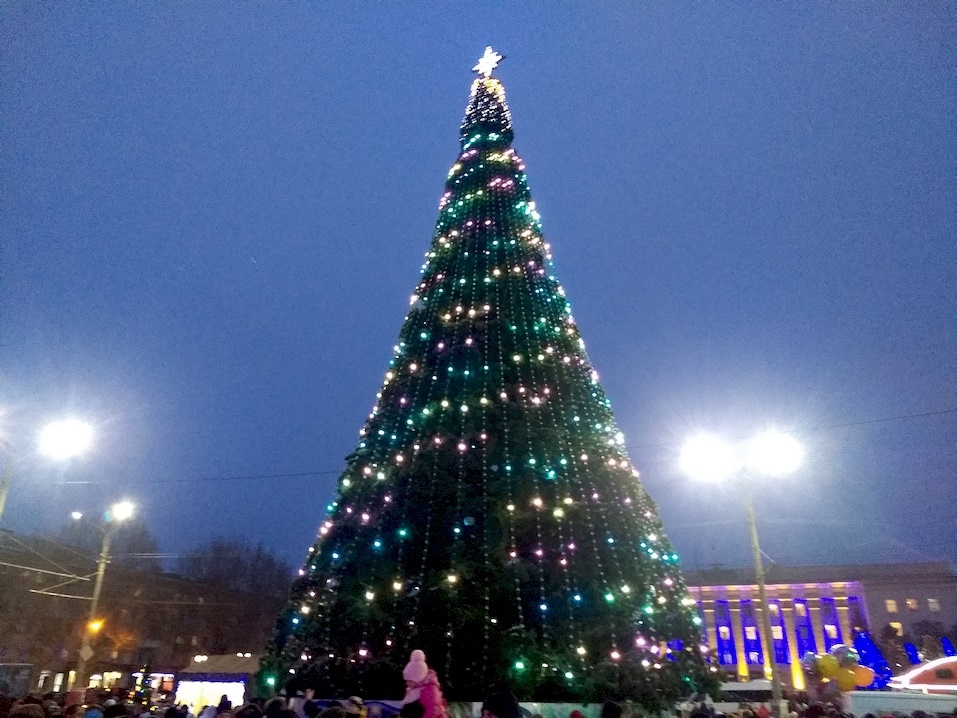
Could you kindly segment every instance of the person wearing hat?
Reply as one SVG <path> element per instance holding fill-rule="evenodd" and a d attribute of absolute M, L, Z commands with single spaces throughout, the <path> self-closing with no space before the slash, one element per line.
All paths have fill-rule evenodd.
<path fill-rule="evenodd" d="M 423 718 L 447 718 L 446 703 L 435 671 L 428 667 L 424 652 L 418 649 L 411 652 L 410 661 L 403 670 L 403 677 L 406 683 L 406 694 L 402 702 L 402 706 L 416 701 L 422 704 L 424 712 Z"/>

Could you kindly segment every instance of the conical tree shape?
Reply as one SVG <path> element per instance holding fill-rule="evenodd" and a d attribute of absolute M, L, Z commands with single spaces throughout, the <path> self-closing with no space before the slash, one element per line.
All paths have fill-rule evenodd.
<path fill-rule="evenodd" d="M 611 691 L 654 704 L 704 686 L 714 675 L 701 658 L 699 621 L 651 499 L 642 488 L 552 265 L 521 159 L 511 147 L 512 127 L 502 84 L 493 77 L 476 78 L 461 131 L 461 153 L 449 174 L 432 245 L 376 402 L 340 479 L 338 499 L 330 505 L 283 614 L 259 679 L 264 686 L 314 686 L 320 694 L 401 695 L 401 669 L 413 648 L 423 648 L 451 699 L 479 700 L 493 684 L 509 681 L 520 696 L 555 700 Z"/>

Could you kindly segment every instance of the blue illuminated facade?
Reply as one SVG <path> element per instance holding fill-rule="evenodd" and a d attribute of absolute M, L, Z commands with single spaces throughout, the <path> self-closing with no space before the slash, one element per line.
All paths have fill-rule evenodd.
<path fill-rule="evenodd" d="M 775 662 L 781 667 L 782 678 L 797 688 L 805 687 L 799 659 L 807 652 L 822 653 L 839 644 L 852 644 L 862 629 L 877 632 L 889 625 L 903 632 L 909 631 L 909 624 L 921 620 L 935 620 L 949 626 L 957 622 L 957 580 L 948 564 L 941 562 L 858 566 L 785 567 L 774 565 L 767 570 L 766 585 Z M 751 570 L 729 569 L 696 570 L 684 568 L 690 594 L 697 602 L 705 640 L 714 650 L 717 660 L 731 676 L 746 679 L 768 676 L 757 588 Z M 948 643 L 943 651 L 954 651 L 954 646 Z"/>

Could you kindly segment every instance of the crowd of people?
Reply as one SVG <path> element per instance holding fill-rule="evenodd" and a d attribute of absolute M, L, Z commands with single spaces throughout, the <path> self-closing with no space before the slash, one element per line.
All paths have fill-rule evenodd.
<path fill-rule="evenodd" d="M 382 718 L 380 705 L 366 706 L 361 698 L 354 696 L 342 701 L 317 701 L 311 695 L 292 697 L 278 696 L 267 700 L 255 699 L 234 707 L 224 694 L 217 704 L 198 707 L 195 714 L 190 706 L 169 702 L 153 705 L 142 699 L 128 699 L 118 693 L 102 693 L 98 700 L 87 704 L 64 704 L 62 696 L 51 693 L 40 696 L 32 694 L 17 702 L 0 692 L 0 718 Z M 448 718 L 448 708 L 437 673 L 429 667 L 422 650 L 414 650 L 403 672 L 406 687 L 397 718 Z M 741 704 L 736 711 L 724 714 L 716 712 L 714 706 L 705 702 L 685 704 L 679 712 L 680 718 L 776 718 L 766 703 Z M 814 702 L 799 694 L 789 696 L 789 718 L 856 718 L 834 705 Z M 481 718 L 523 718 L 523 712 L 515 696 L 506 688 L 491 693 L 482 704 Z M 643 718 L 641 712 L 629 704 L 606 701 L 601 707 L 600 718 Z M 910 715 L 892 714 L 879 716 L 869 713 L 860 718 L 935 718 L 933 714 L 917 711 Z M 585 718 L 581 711 L 571 709 L 568 718 Z M 957 718 L 957 707 L 953 713 L 938 718 Z M 543 718 L 536 713 L 529 718 Z"/>
<path fill-rule="evenodd" d="M 855 714 L 843 710 L 839 704 L 816 701 L 809 698 L 808 694 L 801 692 L 787 696 L 788 708 L 788 718 L 856 718 Z M 736 710 L 724 713 L 717 712 L 712 705 L 702 702 L 688 707 L 683 711 L 679 711 L 679 718 L 777 718 L 768 703 L 741 703 Z M 898 712 L 877 714 L 865 713 L 859 718 L 957 718 L 957 702 L 952 712 L 934 714 L 919 710 L 909 713 Z M 617 716 L 605 717 L 603 713 L 602 718 L 620 718 Z"/>

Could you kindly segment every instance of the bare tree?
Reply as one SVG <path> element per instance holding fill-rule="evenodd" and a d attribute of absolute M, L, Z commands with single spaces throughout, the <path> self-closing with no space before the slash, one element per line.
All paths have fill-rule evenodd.
<path fill-rule="evenodd" d="M 260 543 L 254 546 L 240 540 L 216 537 L 194 551 L 179 558 L 176 564 L 176 572 L 186 578 L 213 583 L 231 590 L 267 597 L 285 598 L 291 582 L 292 568 Z"/>
<path fill-rule="evenodd" d="M 159 553 L 157 543 L 142 517 L 135 516 L 121 524 L 112 539 L 111 556 L 114 564 L 125 568 L 142 571 L 160 571 L 162 567 L 157 557 Z M 93 519 L 84 517 L 64 525 L 59 534 L 59 540 L 75 547 L 95 561 L 99 553 L 106 525 L 102 519 Z"/>

